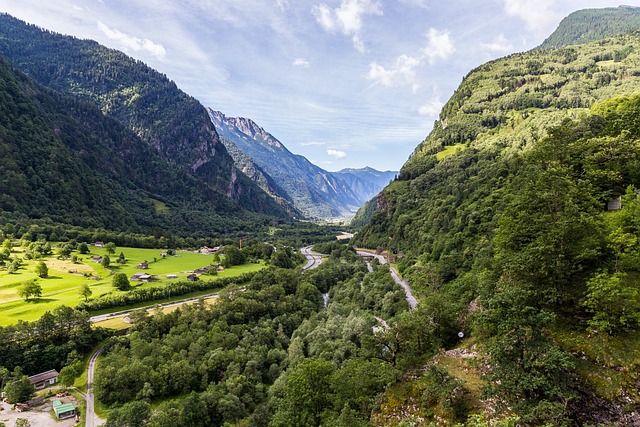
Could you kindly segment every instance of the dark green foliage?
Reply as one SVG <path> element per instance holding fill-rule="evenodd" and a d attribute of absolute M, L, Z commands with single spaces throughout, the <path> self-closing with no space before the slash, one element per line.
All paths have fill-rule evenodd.
<path fill-rule="evenodd" d="M 540 47 L 540 49 L 547 49 L 563 47 L 571 45 L 587 43 L 593 41 L 617 34 L 629 32 L 640 29 L 640 9 L 633 7 L 626 7 L 622 6 L 617 8 L 593 9 L 582 10 L 574 12 L 562 20 L 558 28 L 551 36 L 546 39 Z M 621 56 L 616 56 L 615 60 L 621 60 Z"/>
<path fill-rule="evenodd" d="M 25 301 L 29 301 L 30 298 L 38 298 L 42 296 L 42 289 L 41 285 L 37 282 L 38 281 L 34 279 L 24 282 L 18 289 L 18 294 L 20 297 L 25 299 Z"/>
<path fill-rule="evenodd" d="M 7 15 L 2 15 L 0 52 L 9 57 L 14 65 L 51 90 L 39 88 L 25 76 L 10 69 L 4 58 L 1 65 L 2 85 L 0 132 L 0 164 L 8 175 L 0 186 L 0 213 L 15 219 L 27 216 L 86 226 L 125 230 L 150 230 L 157 227 L 179 231 L 236 228 L 233 224 L 261 221 L 261 217 L 242 209 L 288 218 L 283 210 L 244 176 L 233 169 L 233 162 L 220 142 L 204 109 L 197 101 L 180 91 L 164 76 L 120 53 L 101 47 L 95 43 L 53 34 L 25 24 Z M 224 220 L 217 215 L 239 211 L 237 217 Z M 167 209 L 157 209 L 158 203 Z"/>
<path fill-rule="evenodd" d="M 123 291 L 129 290 L 131 287 L 129 280 L 126 274 L 124 273 L 117 273 L 113 275 L 112 281 L 112 285 L 117 289 Z"/>
<path fill-rule="evenodd" d="M 75 351 L 82 354 L 92 348 L 102 338 L 103 330 L 92 330 L 89 321 L 89 316 L 86 312 L 73 309 L 62 305 L 51 312 L 45 313 L 38 321 L 30 322 L 20 321 L 15 325 L 0 328 L 0 365 L 11 370 L 18 366 L 22 367 L 25 373 L 32 375 L 51 369 L 60 369 L 68 363 L 68 355 Z"/>
<path fill-rule="evenodd" d="M 6 398 L 9 403 L 20 403 L 25 402 L 29 400 L 35 396 L 35 387 L 31 382 L 26 375 L 22 375 L 7 384 L 5 388 Z"/>
<path fill-rule="evenodd" d="M 41 278 L 47 278 L 48 276 L 48 268 L 46 264 L 42 261 L 40 261 L 36 266 L 35 271 L 37 275 Z"/>
<path fill-rule="evenodd" d="M 446 370 L 435 365 L 429 365 L 423 379 L 426 384 L 422 397 L 424 406 L 430 408 L 439 407 L 438 410 L 440 416 L 446 415 L 450 419 L 460 422 L 466 420 L 469 413 L 468 398 L 469 391 L 465 389 L 464 385 L 459 381 L 449 375 Z"/>

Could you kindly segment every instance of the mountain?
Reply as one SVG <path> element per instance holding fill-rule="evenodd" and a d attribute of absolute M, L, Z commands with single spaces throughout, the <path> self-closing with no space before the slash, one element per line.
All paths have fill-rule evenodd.
<path fill-rule="evenodd" d="M 369 167 L 358 169 L 348 168 L 332 173 L 346 182 L 361 200 L 367 201 L 371 199 L 375 196 L 394 179 L 398 172 L 396 171 L 378 171 Z"/>
<path fill-rule="evenodd" d="M 571 45 L 587 43 L 607 37 L 640 29 L 640 8 L 631 6 L 621 6 L 617 8 L 589 9 L 577 11 L 564 18 L 552 35 L 547 38 L 539 48 L 546 49 L 565 47 Z"/>
<path fill-rule="evenodd" d="M 353 214 L 364 201 L 339 177 L 309 162 L 305 157 L 291 153 L 282 143 L 250 119 L 228 117 L 221 112 L 208 109 L 209 115 L 217 131 L 232 153 L 236 152 L 230 145 L 234 146 L 251 159 L 254 164 L 274 181 L 271 189 L 267 191 L 293 203 L 294 207 L 309 217 L 324 218 L 340 217 Z M 247 162 L 241 157 L 236 155 L 236 161 Z"/>
<path fill-rule="evenodd" d="M 212 233 L 223 233 L 237 230 L 247 223 L 254 223 L 260 219 L 240 210 L 232 199 L 218 196 L 213 188 L 205 186 L 191 175 L 181 173 L 152 147 L 143 142 L 138 136 L 114 119 L 105 115 L 92 103 L 42 87 L 12 66 L 0 55 L 0 217 L 3 223 L 31 219 L 52 221 L 59 224 L 71 224 L 86 227 L 141 232 L 161 229 L 181 234 L 205 227 Z M 232 218 L 223 218 L 223 212 L 237 212 Z"/>
<path fill-rule="evenodd" d="M 640 358 L 640 296 L 638 292 L 640 217 L 640 83 L 640 32 L 632 32 L 566 48 L 535 50 L 488 62 L 469 72 L 443 109 L 429 136 L 419 144 L 394 181 L 378 195 L 371 221 L 351 239 L 357 247 L 397 249 L 400 272 L 419 296 L 419 306 L 436 330 L 445 330 L 456 350 L 435 359 L 429 400 L 423 400 L 422 413 L 441 413 L 436 390 L 448 380 L 461 387 L 459 407 L 471 412 L 489 412 L 493 404 L 519 416 L 522 425 L 635 425 L 640 418 L 637 362 Z M 406 407 L 381 408 L 377 418 L 398 414 L 416 402 L 399 394 L 425 383 L 424 377 L 385 393 L 384 402 L 406 401 Z M 456 352 L 464 352 L 478 363 L 464 364 Z M 587 24 L 582 33 L 594 30 Z M 616 378 L 614 386 L 607 378 Z"/>
<path fill-rule="evenodd" d="M 56 34 L 25 23 L 3 13 L 0 17 L 0 53 L 6 56 L 12 64 L 45 87 L 77 97 L 96 106 L 105 114 L 113 118 L 132 132 L 142 141 L 157 152 L 161 158 L 190 179 L 195 179 L 196 187 L 202 187 L 208 196 L 207 201 L 214 209 L 221 208 L 220 213 L 231 213 L 240 208 L 259 213 L 274 215 L 284 218 L 289 216 L 277 203 L 236 168 L 210 121 L 204 107 L 196 100 L 183 92 L 165 76 L 120 52 L 106 48 L 94 42 Z M 232 210 L 222 206 L 235 206 Z"/>

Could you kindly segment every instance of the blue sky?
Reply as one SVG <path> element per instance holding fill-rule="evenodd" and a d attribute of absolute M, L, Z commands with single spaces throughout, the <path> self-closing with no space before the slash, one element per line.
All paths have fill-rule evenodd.
<path fill-rule="evenodd" d="M 0 0 L 0 9 L 26 21 L 57 32 L 95 40 L 107 46 L 121 50 L 164 73 L 182 89 L 207 106 L 231 116 L 250 117 L 292 150 L 328 170 L 369 166 L 383 170 L 400 168 L 414 149 L 428 134 L 442 106 L 470 70 L 491 59 L 530 49 L 540 44 L 557 26 L 563 17 L 577 9 L 618 6 L 619 2 L 600 0 L 189 0 L 178 1 L 157 0 Z M 623 4 L 640 6 L 640 0 L 624 0 Z"/>

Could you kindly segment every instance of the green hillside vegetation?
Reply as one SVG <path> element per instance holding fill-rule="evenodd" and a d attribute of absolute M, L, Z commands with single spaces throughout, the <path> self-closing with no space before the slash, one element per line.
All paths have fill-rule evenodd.
<path fill-rule="evenodd" d="M 617 8 L 592 9 L 580 10 L 571 14 L 562 20 L 557 30 L 543 42 L 539 49 L 563 48 L 572 45 L 587 43 L 608 37 L 637 30 L 640 29 L 640 8 L 628 6 L 621 6 Z"/>
<path fill-rule="evenodd" d="M 111 162 L 99 156 L 105 152 L 92 147 L 83 147 L 88 135 L 95 134 L 116 144 L 109 152 L 109 160 L 119 157 L 129 159 L 129 168 L 123 171 L 115 169 L 124 180 L 132 176 L 144 178 L 131 180 L 140 188 L 166 197 L 151 197 L 166 202 L 190 203 L 190 207 L 224 214 L 238 211 L 238 205 L 251 211 L 287 218 L 287 214 L 265 193 L 234 168 L 233 161 L 222 144 L 204 108 L 198 101 L 181 91 L 165 76 L 120 52 L 103 47 L 94 42 L 52 33 L 27 24 L 3 13 L 0 17 L 0 52 L 16 67 L 47 88 L 73 96 L 64 102 L 57 100 L 66 114 L 77 117 L 84 126 L 75 126 L 68 137 L 71 142 L 80 142 L 74 148 L 82 153 L 90 168 L 108 168 Z M 87 123 L 87 116 L 93 116 L 88 120 L 98 120 L 95 113 L 106 115 L 111 122 L 96 129 L 91 121 Z M 65 134 L 66 126 L 50 126 L 49 133 L 56 129 Z M 139 153 L 136 157 L 129 157 L 132 151 Z M 137 205 L 132 200 L 126 207 Z M 88 105 L 93 105 L 96 111 L 91 111 Z M 118 133 L 126 135 L 124 142 Z M 15 114 L 28 113 L 16 110 Z"/>
<path fill-rule="evenodd" d="M 405 256 L 398 261 L 402 272 L 420 296 L 422 305 L 443 304 L 453 311 L 449 326 L 464 331 L 466 337 L 479 344 L 480 357 L 487 357 L 488 370 L 476 372 L 476 380 L 482 380 L 482 394 L 471 394 L 483 412 L 491 405 L 485 398 L 497 398 L 498 408 L 511 408 L 525 423 L 560 425 L 564 419 L 577 424 L 626 423 L 640 403 L 637 392 L 639 351 L 640 305 L 638 249 L 640 202 L 635 189 L 640 187 L 640 54 L 640 34 L 633 33 L 570 48 L 527 52 L 485 64 L 470 73 L 444 108 L 432 132 L 403 167 L 398 178 L 380 194 L 372 221 L 355 236 L 355 246 L 397 248 Z M 438 161 L 437 154 L 455 144 L 465 144 L 465 149 Z M 607 201 L 622 195 L 622 211 L 607 213 Z M 423 411 L 435 404 L 438 400 L 424 402 Z M 460 374 L 451 368 L 448 375 Z"/>

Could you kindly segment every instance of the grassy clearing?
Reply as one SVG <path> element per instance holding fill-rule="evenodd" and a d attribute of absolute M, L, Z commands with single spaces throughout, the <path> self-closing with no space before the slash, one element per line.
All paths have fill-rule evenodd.
<path fill-rule="evenodd" d="M 576 369 L 579 375 L 597 395 L 608 400 L 618 401 L 623 400 L 630 404 L 640 405 L 640 390 L 637 386 L 640 382 L 640 331 L 635 331 L 615 337 L 610 336 L 604 333 L 591 333 L 566 329 L 554 330 L 554 339 L 564 348 L 576 356 Z"/>
<path fill-rule="evenodd" d="M 53 310 L 60 305 L 74 306 L 83 300 L 79 293 L 83 284 L 88 284 L 95 298 L 107 293 L 116 292 L 111 284 L 110 271 L 91 260 L 93 255 L 105 256 L 107 251 L 103 248 L 91 247 L 91 253 L 84 255 L 73 253 L 79 257 L 77 263 L 67 260 L 60 260 L 54 257 L 43 258 L 49 269 L 49 278 L 39 279 L 34 270 L 37 261 L 25 260 L 23 266 L 13 274 L 0 269 L 0 326 L 14 324 L 19 320 L 31 321 L 36 320 L 45 312 Z M 157 249 L 117 248 L 115 255 L 110 255 L 111 267 L 114 272 L 123 272 L 129 277 L 138 272 L 137 265 L 144 261 L 149 261 L 149 269 L 144 271 L 158 277 L 159 281 L 150 283 L 131 283 L 135 286 L 143 287 L 154 287 L 185 279 L 189 272 L 213 263 L 213 256 L 186 251 L 178 251 L 175 256 L 162 257 L 162 251 Z M 37 278 L 43 290 L 41 298 L 27 302 L 18 296 L 18 288 L 23 282 Z M 254 272 L 263 268 L 264 264 L 247 264 L 227 269 L 210 278 L 223 278 L 236 276 L 249 272 Z M 205 295 L 211 292 L 201 292 L 157 302 L 170 302 L 193 296 Z M 128 261 L 122 265 L 114 263 L 121 251 Z M 13 248 L 12 257 L 23 257 L 22 248 Z M 176 274 L 177 278 L 167 279 L 166 274 Z M 148 302 L 140 306 L 149 306 Z"/>
<path fill-rule="evenodd" d="M 456 144 L 451 146 L 447 146 L 441 151 L 436 154 L 436 158 L 439 162 L 440 161 L 456 153 L 456 152 L 465 148 L 465 144 Z"/>

